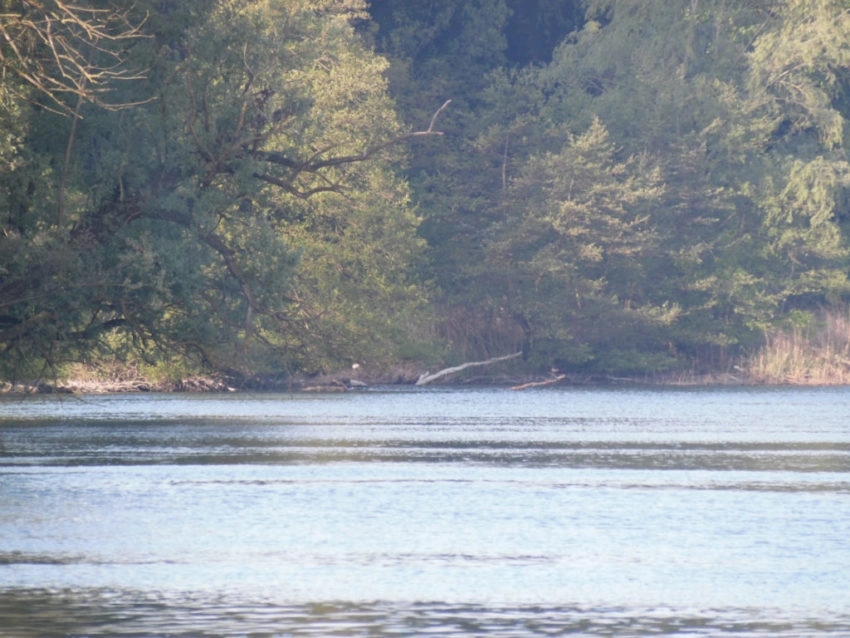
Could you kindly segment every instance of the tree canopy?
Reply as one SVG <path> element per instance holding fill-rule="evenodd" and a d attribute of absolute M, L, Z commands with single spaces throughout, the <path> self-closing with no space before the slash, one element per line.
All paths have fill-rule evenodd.
<path fill-rule="evenodd" d="M 847 302 L 850 165 L 846 120 L 850 115 L 850 8 L 844 0 L 728 2 L 724 0 L 477 0 L 463 3 L 446 0 L 200 0 L 121 3 L 3 0 L 0 14 L 0 378 L 31 378 L 70 362 L 127 357 L 225 371 L 237 377 L 331 370 L 366 361 L 381 365 L 410 358 L 481 359 L 523 350 L 528 369 L 629 372 L 723 364 L 760 341 L 765 329 Z"/>
<path fill-rule="evenodd" d="M 582 4 L 584 18 L 563 35 L 548 60 L 538 57 L 533 65 L 509 56 L 514 49 L 492 39 L 491 65 L 477 61 L 478 77 L 487 77 L 486 86 L 465 81 L 474 57 L 462 66 L 448 49 L 442 64 L 400 47 L 390 21 L 383 49 L 405 74 L 393 88 L 414 104 L 438 86 L 468 87 L 467 98 L 453 115 L 453 145 L 431 164 L 416 162 L 411 185 L 425 209 L 423 222 L 444 300 L 468 318 L 451 337 L 475 348 L 505 340 L 473 338 L 467 334 L 501 331 L 510 323 L 523 332 L 528 360 L 572 370 L 648 370 L 719 363 L 759 341 L 768 326 L 847 300 L 847 235 L 846 62 L 850 9 L 845 2 L 760 2 L 732 5 L 723 1 L 591 0 Z M 494 2 L 492 6 L 477 5 L 491 20 L 503 15 L 503 34 L 529 17 L 521 6 Z M 414 88 L 406 78 L 418 69 L 423 74 Z M 567 15 L 575 3 L 560 2 L 561 15 Z M 439 78 L 432 80 L 425 70 L 440 66 Z"/>
<path fill-rule="evenodd" d="M 7 143 L 2 177 L 2 255 L 0 263 L 0 347 L 6 375 L 32 373 L 32 365 L 52 365 L 131 347 L 148 356 L 189 357 L 215 368 L 245 374 L 263 370 L 321 367 L 328 358 L 390 357 L 392 338 L 423 298 L 412 272 L 421 251 L 408 192 L 395 167 L 406 154 L 399 144 L 408 137 L 395 116 L 384 78 L 387 63 L 364 45 L 351 23 L 365 16 L 362 1 L 257 1 L 139 3 L 121 16 L 99 9 L 75 9 L 82 28 L 73 24 L 66 42 L 83 56 L 103 25 L 118 19 L 145 29 L 110 41 L 110 56 L 129 68 L 145 69 L 143 77 L 127 78 L 117 68 L 101 78 L 102 88 L 128 109 L 103 108 L 99 95 L 52 86 L 43 78 L 68 75 L 45 64 L 41 81 L 5 80 L 16 89 L 4 94 Z M 11 13 L 6 24 L 7 51 L 33 34 L 14 30 L 23 17 Z M 66 7 L 24 4 L 25 12 L 42 11 L 38 29 Z M 32 44 L 49 60 L 51 41 Z M 352 308 L 363 309 L 353 317 L 344 316 Z"/>

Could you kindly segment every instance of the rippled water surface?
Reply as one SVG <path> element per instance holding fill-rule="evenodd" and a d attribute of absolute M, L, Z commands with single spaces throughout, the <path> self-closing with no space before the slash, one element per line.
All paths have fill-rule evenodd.
<path fill-rule="evenodd" d="M 511 391 L 499 389 L 376 390 L 330 395 L 127 395 L 88 397 L 0 398 L 0 636 L 109 635 L 372 635 L 722 635 L 751 636 L 850 635 L 850 389 L 630 389 L 582 388 Z"/>

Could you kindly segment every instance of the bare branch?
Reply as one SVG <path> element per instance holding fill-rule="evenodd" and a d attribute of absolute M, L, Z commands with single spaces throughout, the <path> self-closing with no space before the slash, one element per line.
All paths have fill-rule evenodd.
<path fill-rule="evenodd" d="M 124 11 L 89 8 L 60 0 L 41 1 L 31 0 L 19 0 L 19 10 L 0 14 L 0 41 L 6 45 L 0 52 L 0 67 L 4 73 L 10 72 L 50 101 L 45 108 L 79 118 L 78 110 L 63 98 L 68 95 L 75 96 L 104 108 L 112 110 L 131 107 L 151 100 L 128 103 L 111 103 L 103 99 L 115 81 L 128 81 L 142 79 L 146 74 L 125 67 L 122 47 L 136 39 L 147 37 L 141 30 L 146 18 L 135 24 L 129 19 L 129 10 Z M 26 98 L 23 94 L 7 84 L 4 88 Z M 99 59 L 107 62 L 93 62 Z"/>
<path fill-rule="evenodd" d="M 433 115 L 428 128 L 425 132 L 421 133 L 414 133 L 417 134 L 435 134 L 442 135 L 442 132 L 434 132 L 433 128 L 439 115 L 449 106 L 452 101 L 451 99 L 448 99 Z"/>
<path fill-rule="evenodd" d="M 317 151 L 309 158 L 299 161 L 277 151 L 268 151 L 256 150 L 251 153 L 256 159 L 292 169 L 293 173 L 292 180 L 300 173 L 318 173 L 324 169 L 367 161 L 385 149 L 415 137 L 421 137 L 429 135 L 443 135 L 443 131 L 435 131 L 434 127 L 440 114 L 451 104 L 452 100 L 446 100 L 440 108 L 435 111 L 427 128 L 423 131 L 416 131 L 402 134 L 380 143 L 371 145 L 359 153 L 348 155 L 341 155 L 321 160 L 321 156 L 333 150 L 336 146 L 330 146 Z"/>
<path fill-rule="evenodd" d="M 545 386 L 555 384 L 566 379 L 567 375 L 565 374 L 561 374 L 546 380 L 535 382 L 530 382 L 514 386 L 509 389 L 514 391 L 527 389 L 528 388 Z"/>
<path fill-rule="evenodd" d="M 254 177 L 273 185 L 277 186 L 299 199 L 305 200 L 316 194 L 323 192 L 339 192 L 343 189 L 339 183 L 333 183 L 326 186 L 315 187 L 303 191 L 294 187 L 291 183 L 267 174 L 258 173 L 254 173 Z"/>
<path fill-rule="evenodd" d="M 483 361 L 469 362 L 456 366 L 443 369 L 433 374 L 426 373 L 420 376 L 415 385 L 419 386 L 428 384 L 440 378 L 463 370 L 472 367 L 478 367 L 512 359 L 521 356 L 522 351 L 508 355 L 495 357 Z"/>

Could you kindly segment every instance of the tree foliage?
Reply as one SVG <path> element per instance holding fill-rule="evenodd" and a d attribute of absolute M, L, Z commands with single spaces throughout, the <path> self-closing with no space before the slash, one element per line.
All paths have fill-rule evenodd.
<path fill-rule="evenodd" d="M 642 262 L 656 247 L 656 231 L 650 224 L 650 212 L 662 194 L 658 171 L 646 165 L 644 158 L 631 157 L 619 162 L 607 132 L 599 120 L 594 120 L 588 130 L 580 135 L 566 133 L 562 149 L 531 156 L 513 181 L 504 201 L 505 219 L 488 251 L 494 268 L 506 268 L 506 302 L 514 316 L 520 318 L 528 333 L 527 355 L 561 366 L 583 362 L 617 350 L 630 350 L 638 333 L 652 330 L 652 324 L 664 317 L 662 310 L 647 306 L 646 278 Z"/>
<path fill-rule="evenodd" d="M 526 365 L 541 369 L 631 371 L 725 364 L 786 319 L 847 302 L 850 169 L 846 120 L 850 115 L 850 9 L 844 0 L 728 2 L 724 0 L 476 0 L 472 2 L 379 0 L 139 0 L 123 9 L 101 2 L 7 0 L 0 3 L 0 358 L 3 376 L 38 374 L 39 369 L 106 353 L 185 358 L 244 375 L 262 372 L 320 371 L 359 362 L 384 362 L 435 351 L 425 335 L 440 335 L 451 358 L 479 360 L 524 349 Z"/>
<path fill-rule="evenodd" d="M 32 362 L 54 365 L 105 349 L 135 347 L 147 355 L 180 353 L 217 368 L 243 373 L 317 367 L 368 354 L 378 361 L 391 355 L 389 336 L 382 350 L 370 350 L 379 333 L 419 303 L 420 294 L 410 270 L 419 250 L 405 189 L 391 162 L 404 155 L 399 143 L 410 137 L 395 120 L 382 75 L 386 64 L 363 45 L 351 24 L 365 9 L 360 1 L 326 2 L 322 0 L 165 3 L 147 24 L 146 36 L 122 54 L 129 63 L 148 69 L 147 80 L 108 86 L 122 102 L 138 106 L 118 112 L 86 106 L 67 119 L 39 105 L 12 100 L 4 114 L 16 126 L 11 161 L 3 175 L 4 212 L 0 292 L 5 330 L 0 330 L 0 347 L 8 370 L 20 373 Z M 338 349 L 329 343 L 314 354 L 341 307 L 370 309 L 346 319 L 359 327 L 358 344 Z M 325 293 L 342 274 L 352 283 Z M 393 299 L 393 305 L 366 305 L 368 298 Z M 391 274 L 374 277 L 392 264 Z"/>
<path fill-rule="evenodd" d="M 487 317 L 487 322 L 467 322 L 471 330 L 487 331 L 494 317 L 520 325 L 539 365 L 622 370 L 722 362 L 736 349 L 758 341 L 762 330 L 795 309 L 804 311 L 839 301 L 847 295 L 847 152 L 845 147 L 847 24 L 850 14 L 844 2 L 680 2 L 597 0 L 586 2 L 584 21 L 572 32 L 565 31 L 546 66 L 518 68 L 509 61 L 489 71 L 489 86 L 465 103 L 473 122 L 457 134 L 463 139 L 448 180 L 438 168 L 426 168 L 414 186 L 436 228 L 449 231 L 428 236 L 439 263 L 449 263 L 448 272 L 435 271 L 450 304 L 464 304 L 469 314 Z M 628 260 L 611 252 L 596 232 L 613 229 L 611 205 L 595 198 L 604 186 L 641 183 L 652 185 L 636 226 L 618 217 L 635 248 Z M 609 139 L 608 158 L 570 189 L 555 177 L 573 176 L 580 146 L 562 140 L 587 141 L 604 129 Z M 554 211 L 577 211 L 556 226 Z M 447 188 L 436 198 L 429 182 L 437 180 Z M 627 193 L 616 190 L 616 201 L 628 206 Z M 569 285 L 579 294 L 565 303 Z"/>

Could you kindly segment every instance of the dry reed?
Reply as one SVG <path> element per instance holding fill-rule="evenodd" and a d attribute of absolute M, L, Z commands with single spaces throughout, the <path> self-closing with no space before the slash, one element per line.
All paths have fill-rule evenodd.
<path fill-rule="evenodd" d="M 764 346 L 743 365 L 751 380 L 761 383 L 773 384 L 820 385 L 850 385 L 850 313 L 847 309 L 825 312 L 821 319 L 809 327 L 775 331 L 766 334 Z"/>

